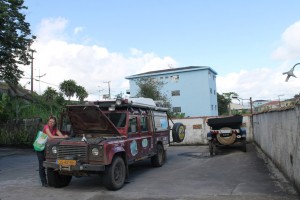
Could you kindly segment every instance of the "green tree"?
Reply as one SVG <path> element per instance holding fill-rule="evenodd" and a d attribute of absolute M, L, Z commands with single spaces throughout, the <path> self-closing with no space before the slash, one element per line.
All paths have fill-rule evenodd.
<path fill-rule="evenodd" d="M 139 88 L 138 92 L 136 96 L 137 97 L 151 98 L 152 99 L 156 101 L 161 103 L 161 106 L 168 108 L 169 108 L 169 113 L 172 113 L 171 109 L 171 105 L 170 101 L 167 96 L 168 95 L 163 94 L 160 92 L 160 88 L 163 87 L 164 83 L 162 81 L 158 81 L 155 79 L 147 77 L 143 77 L 136 80 L 136 83 Z"/>
<path fill-rule="evenodd" d="M 234 92 L 230 92 L 228 93 L 222 93 L 222 95 L 218 93 L 217 93 L 218 109 L 219 115 L 228 115 L 229 113 L 229 104 L 230 106 L 232 96 L 238 96 L 238 94 Z"/>
<path fill-rule="evenodd" d="M 55 100 L 56 103 L 61 106 L 64 106 L 65 104 L 66 103 L 62 92 L 59 92 Z"/>
<path fill-rule="evenodd" d="M 77 86 L 76 89 L 76 97 L 80 100 L 78 101 L 83 102 L 86 97 L 88 97 L 88 93 L 87 92 L 83 86 Z"/>
<path fill-rule="evenodd" d="M 54 89 L 51 87 L 47 87 L 47 88 L 42 95 L 46 102 L 51 103 L 53 103 L 56 98 L 58 95 L 58 94 L 55 89 Z"/>
<path fill-rule="evenodd" d="M 60 91 L 68 98 L 69 102 L 72 96 L 73 97 L 75 95 L 77 87 L 78 87 L 75 81 L 73 80 L 66 80 L 60 84 L 59 87 Z"/>
<path fill-rule="evenodd" d="M 46 102 L 49 103 L 51 110 L 51 114 L 53 114 L 53 107 L 55 100 L 58 96 L 58 94 L 55 89 L 54 89 L 51 87 L 46 87 L 48 88 L 44 91 L 43 95 L 42 95 Z"/>
<path fill-rule="evenodd" d="M 143 77 L 136 80 L 136 83 L 139 88 L 138 92 L 136 96 L 137 97 L 143 97 L 150 98 L 154 100 L 162 100 L 162 95 L 159 88 L 163 87 L 164 83 L 161 81 L 156 81 L 155 79 L 147 77 Z"/>
<path fill-rule="evenodd" d="M 0 80 L 8 80 L 16 86 L 23 73 L 23 71 L 19 69 L 18 65 L 28 65 L 30 64 L 32 49 L 30 49 L 33 42 L 36 37 L 31 35 L 30 24 L 25 21 L 26 15 L 20 12 L 28 8 L 25 6 L 23 6 L 24 0 L 1 0 L 0 3 L 0 67 Z"/>

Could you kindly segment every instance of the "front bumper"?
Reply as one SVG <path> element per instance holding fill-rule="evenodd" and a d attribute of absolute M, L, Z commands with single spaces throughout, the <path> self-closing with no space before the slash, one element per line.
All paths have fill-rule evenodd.
<path fill-rule="evenodd" d="M 44 161 L 43 164 L 43 166 L 47 168 L 51 168 L 55 170 L 64 171 L 77 171 L 94 172 L 98 172 L 105 171 L 105 165 L 97 165 L 85 164 L 81 164 L 79 163 L 73 166 L 64 166 L 58 165 L 58 164 L 54 162 Z"/>

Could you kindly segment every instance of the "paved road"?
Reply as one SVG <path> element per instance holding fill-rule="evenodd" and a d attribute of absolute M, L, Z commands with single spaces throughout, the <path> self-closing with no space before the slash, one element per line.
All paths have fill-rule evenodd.
<path fill-rule="evenodd" d="M 162 168 L 152 168 L 149 161 L 142 161 L 130 167 L 130 179 L 120 191 L 108 191 L 102 184 L 98 176 L 79 178 L 74 178 L 68 187 L 58 189 L 54 188 L 45 188 L 41 187 L 38 177 L 37 165 L 37 159 L 34 151 L 30 149 L 16 149 L 0 148 L 0 200 L 30 200 L 41 199 L 46 200 L 53 199 L 76 200 L 96 200 L 100 199 L 121 200 L 132 200 L 137 199 L 148 200 L 152 199 L 163 200 L 190 200 L 194 199 L 221 200 L 266 200 L 272 199 L 277 200 L 300 199 L 289 183 L 285 181 L 283 177 L 272 165 L 268 160 L 264 160 L 263 156 L 253 144 L 248 144 L 248 152 L 244 153 L 237 149 L 222 149 L 218 151 L 218 155 L 211 158 L 208 154 L 208 146 L 173 146 L 168 149 L 168 161 Z"/>

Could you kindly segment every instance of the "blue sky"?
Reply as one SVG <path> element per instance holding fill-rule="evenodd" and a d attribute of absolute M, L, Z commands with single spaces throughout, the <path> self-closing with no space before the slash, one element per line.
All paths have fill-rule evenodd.
<path fill-rule="evenodd" d="M 32 33 L 39 37 L 35 45 L 36 52 L 34 66 L 36 75 L 47 74 L 41 78 L 42 82 L 34 82 L 34 88 L 37 92 L 41 92 L 48 86 L 55 87 L 64 80 L 73 79 L 80 85 L 84 86 L 90 94 L 89 99 L 93 100 L 108 92 L 106 82 L 110 80 L 111 92 L 117 94 L 128 89 L 128 82 L 124 77 L 130 75 L 152 70 L 165 69 L 169 67 L 202 66 L 209 66 L 217 72 L 217 89 L 218 93 L 229 92 L 236 92 L 243 98 L 253 97 L 253 99 L 276 99 L 280 95 L 284 98 L 289 98 L 300 91 L 300 81 L 293 77 L 288 82 L 284 82 L 285 78 L 281 73 L 289 70 L 294 64 L 300 61 L 300 17 L 299 13 L 300 1 L 296 0 L 281 1 L 277 0 L 254 0 L 250 1 L 232 0 L 223 1 L 219 0 L 189 0 L 185 1 L 157 0 L 140 1 L 136 0 L 42 0 L 25 0 L 26 10 L 26 21 L 31 24 Z M 300 72 L 296 67 L 295 74 L 300 76 Z M 54 84 L 49 86 L 43 82 Z"/>

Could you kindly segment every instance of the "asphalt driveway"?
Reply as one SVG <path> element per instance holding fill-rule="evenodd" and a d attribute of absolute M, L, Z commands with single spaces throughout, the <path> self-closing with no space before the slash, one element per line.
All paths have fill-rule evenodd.
<path fill-rule="evenodd" d="M 120 200 L 139 199 L 147 200 L 154 199 L 176 199 L 180 200 L 199 199 L 219 199 L 223 200 L 236 199 L 246 200 L 251 199 L 261 200 L 268 199 L 299 199 L 299 197 L 293 188 L 267 159 L 263 159 L 264 155 L 252 144 L 247 144 L 248 152 L 245 153 L 235 148 L 218 149 L 218 155 L 210 158 L 207 146 L 171 146 L 168 150 L 168 159 L 164 166 L 160 168 L 152 168 L 149 160 L 138 162 L 130 167 L 130 177 L 123 188 L 117 191 L 108 191 L 102 184 L 100 177 L 96 176 L 80 178 L 73 177 L 70 185 L 64 188 L 47 188 L 41 187 L 38 176 L 38 168 L 37 159 L 35 153 L 32 149 L 20 149 L 0 148 L 0 200 L 39 199 L 47 200 L 50 199 L 81 200 L 116 199 Z"/>

